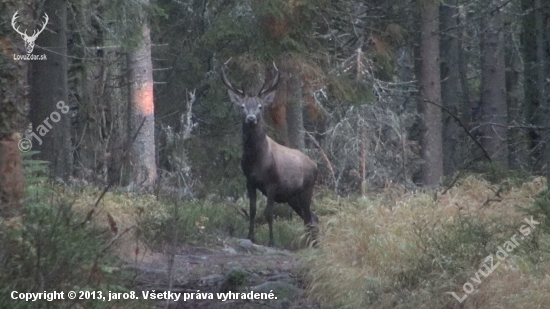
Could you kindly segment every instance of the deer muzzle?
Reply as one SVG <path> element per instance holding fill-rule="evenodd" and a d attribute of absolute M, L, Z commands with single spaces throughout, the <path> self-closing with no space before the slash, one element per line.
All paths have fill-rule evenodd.
<path fill-rule="evenodd" d="M 248 124 L 252 123 L 256 124 L 257 123 L 257 119 L 256 116 L 252 115 L 248 115 L 245 120 L 246 120 L 246 123 L 250 123 Z"/>

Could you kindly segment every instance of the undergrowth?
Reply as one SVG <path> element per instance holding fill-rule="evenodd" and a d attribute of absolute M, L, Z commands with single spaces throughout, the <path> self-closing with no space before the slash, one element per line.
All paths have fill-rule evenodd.
<path fill-rule="evenodd" d="M 550 214 L 550 194 L 542 189 L 546 186 L 544 178 L 534 178 L 524 182 L 497 177 L 487 180 L 477 175 L 468 175 L 443 194 L 412 192 L 397 186 L 387 188 L 382 192 L 363 197 L 339 197 L 328 191 L 318 190 L 313 200 L 320 219 L 321 248 L 300 251 L 310 297 L 329 308 L 544 308 L 550 300 L 550 278 L 546 275 L 550 270 L 550 223 L 547 219 Z M 11 299 L 11 291 L 29 292 L 82 290 L 122 292 L 131 290 L 131 273 L 122 270 L 120 257 L 138 262 L 138 255 L 151 248 L 174 245 L 214 246 L 223 244 L 228 237 L 245 238 L 248 232 L 248 199 L 242 198 L 235 202 L 204 200 L 157 200 L 155 196 L 125 192 L 108 192 L 95 210 L 91 220 L 87 220 L 100 191 L 92 188 L 59 186 L 46 180 L 44 162 L 25 159 L 27 186 L 24 217 L 0 221 L 0 308 L 27 308 L 31 307 L 58 308 L 74 307 L 75 303 L 42 301 L 31 304 Z M 279 248 L 303 249 L 305 228 L 297 215 L 288 221 L 284 213 L 274 221 L 275 242 Z M 107 302 L 90 300 L 77 303 L 80 308 L 139 308 L 148 304 L 135 301 Z M 258 208 L 255 233 L 257 244 L 268 244 L 268 228 L 263 215 L 265 200 L 260 200 Z M 495 254 L 504 247 L 509 248 L 513 236 L 519 243 L 511 248 L 505 259 L 495 260 Z M 488 262 L 488 256 L 493 256 L 494 270 L 486 276 L 479 272 Z M 519 233 L 526 220 L 538 222 L 528 234 Z M 116 237 L 127 232 L 130 240 L 119 243 Z M 466 284 L 471 284 L 474 291 L 464 292 Z M 460 303 L 452 293 L 464 297 Z"/>
<path fill-rule="evenodd" d="M 103 296 L 108 297 L 107 292 L 125 292 L 130 290 L 123 284 L 129 282 L 131 274 L 121 270 L 119 263 L 111 253 L 108 243 L 112 236 L 110 231 L 90 223 L 85 223 L 85 213 L 74 210 L 74 200 L 69 199 L 53 184 L 47 181 L 46 163 L 25 157 L 26 197 L 24 202 L 25 216 L 0 220 L 0 308 L 72 308 L 76 306 L 82 308 L 145 308 L 143 304 L 126 300 L 109 302 L 95 299 L 68 301 L 67 291 L 103 291 Z M 40 300 L 33 302 L 11 299 L 14 291 L 18 293 L 63 292 L 65 300 L 50 301 Z"/>
<path fill-rule="evenodd" d="M 310 295 L 330 308 L 539 308 L 544 308 L 549 301 L 550 278 L 546 275 L 550 269 L 550 249 L 545 220 L 549 206 L 547 195 L 538 195 L 545 186 L 544 178 L 535 178 L 520 184 L 504 180 L 498 183 L 486 181 L 478 176 L 468 176 L 435 200 L 433 194 L 412 193 L 394 187 L 369 198 L 347 198 L 335 203 L 333 198 L 322 199 L 320 204 L 332 204 L 335 213 L 324 220 L 322 226 L 321 249 L 302 253 Z M 520 232 L 522 226 L 527 226 L 526 219 L 541 222 L 525 234 Z M 489 262 L 487 256 L 492 256 L 494 268 L 486 277 L 480 272 Z M 502 248 L 507 248 L 506 257 L 501 260 L 494 255 Z M 453 291 L 460 299 L 465 295 L 461 302 L 451 295 Z M 512 237 L 518 241 L 516 246 L 511 241 Z"/>
<path fill-rule="evenodd" d="M 66 308 L 70 307 L 89 308 L 146 308 L 152 304 L 145 301 L 106 301 L 94 299 L 73 301 L 67 299 L 67 291 L 101 291 L 108 300 L 108 292 L 138 292 L 138 287 L 131 285 L 136 273 L 123 266 L 129 263 L 140 263 L 155 245 L 181 245 L 210 246 L 221 245 L 228 237 L 245 238 L 248 232 L 248 200 L 231 203 L 207 201 L 159 201 L 155 196 L 114 190 L 106 193 L 96 206 L 96 201 L 102 190 L 86 186 L 73 186 L 61 185 L 48 180 L 46 162 L 31 159 L 27 156 L 24 160 L 26 183 L 24 206 L 24 216 L 6 219 L 0 217 L 0 308 Z M 291 249 L 300 247 L 304 226 L 296 217 L 292 220 L 276 219 L 274 223 L 275 240 L 279 247 Z M 65 301 L 43 301 L 29 302 L 12 299 L 12 291 L 31 293 L 65 291 Z M 259 202 L 255 239 L 260 244 L 268 244 L 268 231 L 262 211 L 264 202 Z"/>
<path fill-rule="evenodd" d="M 151 244 L 170 244 L 174 242 L 174 232 L 177 231 L 177 243 L 184 243 L 203 246 L 221 244 L 227 237 L 246 238 L 248 234 L 248 201 L 240 200 L 235 203 L 227 203 L 199 200 L 182 202 L 170 202 L 162 209 L 152 209 L 144 214 L 140 223 L 140 227 L 147 242 Z M 305 230 L 302 221 L 295 215 L 293 220 L 275 219 L 273 226 L 276 245 L 281 248 L 294 249 L 299 247 L 299 241 Z M 255 229 L 256 243 L 267 245 L 269 239 L 267 223 L 265 221 L 262 208 L 258 207 Z"/>

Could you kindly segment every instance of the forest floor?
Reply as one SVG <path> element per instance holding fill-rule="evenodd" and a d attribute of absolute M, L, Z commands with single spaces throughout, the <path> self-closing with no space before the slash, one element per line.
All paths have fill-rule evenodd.
<path fill-rule="evenodd" d="M 319 304 L 308 300 L 300 274 L 300 263 L 296 255 L 289 251 L 256 245 L 245 239 L 232 239 L 225 242 L 224 246 L 203 248 L 189 245 L 184 245 L 177 248 L 166 248 L 162 251 L 171 253 L 152 253 L 137 266 L 138 275 L 135 282 L 139 291 L 154 291 L 158 293 L 170 290 L 174 293 L 181 293 L 179 301 L 162 301 L 157 301 L 157 308 L 286 308 L 321 308 Z M 246 292 L 249 296 L 251 291 L 274 297 L 274 300 L 248 299 L 240 299 Z M 236 298 L 234 293 L 238 292 L 239 299 L 220 299 L 228 296 L 229 290 L 233 293 L 231 298 Z M 172 280 L 172 288 L 169 289 L 170 276 Z M 173 263 L 170 271 L 170 265 L 173 256 Z"/>

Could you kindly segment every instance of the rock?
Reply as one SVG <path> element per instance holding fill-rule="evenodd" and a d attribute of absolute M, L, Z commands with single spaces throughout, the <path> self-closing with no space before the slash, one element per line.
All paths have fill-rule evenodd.
<path fill-rule="evenodd" d="M 241 267 L 241 263 L 236 261 L 231 261 L 233 262 L 228 262 L 227 265 L 230 269 L 236 268 L 240 268 Z"/>
<path fill-rule="evenodd" d="M 286 256 L 290 257 L 294 255 L 290 252 L 277 249 L 270 248 L 266 248 L 265 250 L 265 254 L 268 255 L 277 255 Z"/>
<path fill-rule="evenodd" d="M 225 277 L 218 290 L 218 292 L 222 293 L 226 293 L 230 291 L 233 292 L 237 292 L 243 290 L 245 285 L 248 281 L 251 275 L 247 270 L 240 268 L 232 268 L 229 272 Z"/>
<path fill-rule="evenodd" d="M 224 278 L 224 276 L 220 274 L 212 274 L 201 278 L 200 280 L 201 284 L 206 285 L 213 285 L 223 280 Z"/>
<path fill-rule="evenodd" d="M 295 285 L 298 281 L 297 278 L 291 276 L 290 274 L 286 273 L 280 273 L 282 274 L 277 274 L 272 276 L 267 279 L 267 281 L 276 281 L 283 282 Z"/>
<path fill-rule="evenodd" d="M 237 253 L 237 252 L 234 248 L 230 247 L 227 247 L 223 249 L 223 251 L 228 253 L 232 255 L 238 254 Z"/>
<path fill-rule="evenodd" d="M 250 289 L 255 292 L 262 293 L 270 293 L 270 292 L 274 293 L 278 300 L 282 300 L 286 299 L 291 300 L 296 298 L 300 292 L 300 289 L 290 283 L 278 281 L 268 281 L 256 286 L 251 287 Z"/>
<path fill-rule="evenodd" d="M 238 239 L 237 242 L 238 245 L 246 249 L 251 249 L 253 246 L 253 244 L 251 240 L 247 239 Z"/>

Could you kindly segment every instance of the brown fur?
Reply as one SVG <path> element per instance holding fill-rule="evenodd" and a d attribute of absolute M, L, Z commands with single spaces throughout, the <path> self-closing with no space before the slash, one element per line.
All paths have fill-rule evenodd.
<path fill-rule="evenodd" d="M 247 190 L 250 201 L 250 222 L 248 238 L 254 242 L 254 221 L 256 213 L 256 189 L 260 190 L 267 198 L 266 215 L 269 226 L 269 245 L 274 246 L 272 226 L 273 222 L 273 202 L 288 203 L 303 220 L 305 225 L 310 226 L 317 224 L 317 217 L 311 211 L 310 206 L 317 175 L 317 164 L 300 151 L 280 145 L 266 135 L 266 126 L 262 114 L 263 106 L 268 106 L 272 103 L 279 78 L 278 74 L 268 88 L 264 89 L 266 83 L 258 95 L 251 97 L 232 87 L 222 69 L 222 79 L 228 88 L 228 93 L 232 102 L 243 110 L 243 122 L 242 126 L 243 140 L 243 155 L 241 161 L 241 166 L 244 174 L 247 179 Z"/>
<path fill-rule="evenodd" d="M 24 179 L 22 158 L 18 145 L 19 136 L 16 134 L 11 138 L 5 138 L 0 141 L 0 209 L 5 215 L 7 217 L 17 216 L 23 214 L 22 202 L 24 191 Z"/>

